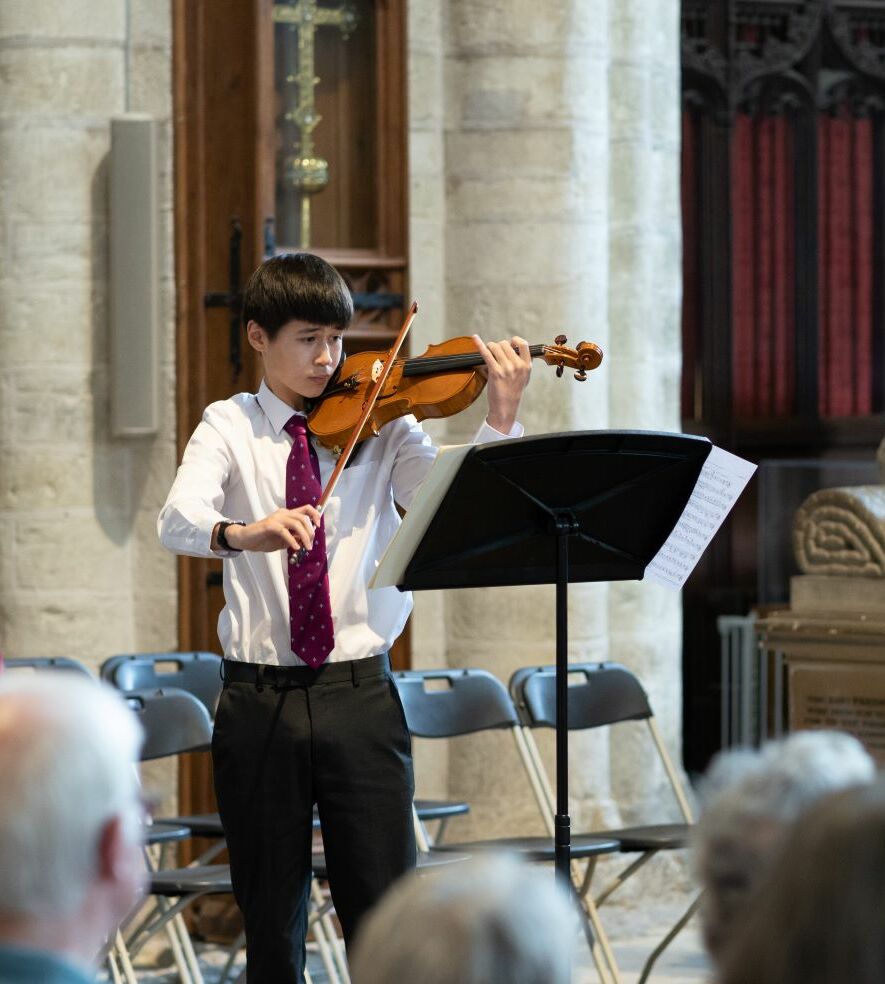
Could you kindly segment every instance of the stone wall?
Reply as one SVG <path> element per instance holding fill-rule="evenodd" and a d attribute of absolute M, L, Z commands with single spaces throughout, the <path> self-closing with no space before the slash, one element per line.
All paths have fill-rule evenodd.
<path fill-rule="evenodd" d="M 0 512 L 6 529 L 0 571 L 0 647 L 9 655 L 69 655 L 95 666 L 109 654 L 126 650 L 175 647 L 176 636 L 175 562 L 159 550 L 153 525 L 174 471 L 173 333 L 174 315 L 171 210 L 171 28 L 168 2 L 110 0 L 60 4 L 10 1 L 0 5 L 0 328 L 1 447 Z M 114 440 L 108 432 L 107 185 L 110 117 L 127 110 L 153 113 L 160 122 L 161 146 L 163 316 L 165 324 L 164 413 L 158 438 Z"/>
<path fill-rule="evenodd" d="M 72 656 L 95 668 L 108 655 L 125 651 L 175 648 L 177 641 L 175 560 L 158 546 L 154 522 L 174 474 L 174 326 L 171 135 L 171 20 L 168 0 L 5 0 L 0 6 L 0 464 L 0 521 L 5 529 L 0 550 L 0 650 L 11 656 Z M 163 410 L 159 435 L 153 438 L 114 439 L 108 430 L 108 251 L 107 179 L 111 116 L 126 111 L 149 112 L 160 122 L 162 310 L 164 327 Z"/>

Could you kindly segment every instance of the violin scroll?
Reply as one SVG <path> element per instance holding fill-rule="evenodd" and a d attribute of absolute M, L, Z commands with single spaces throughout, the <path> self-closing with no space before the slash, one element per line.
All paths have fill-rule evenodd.
<path fill-rule="evenodd" d="M 566 347 L 567 338 L 563 335 L 557 335 L 552 346 L 543 346 L 542 356 L 547 364 L 556 367 L 556 377 L 562 377 L 565 366 L 576 370 L 574 378 L 579 381 L 585 381 L 587 377 L 587 372 L 597 368 L 601 363 L 603 356 L 602 350 L 593 342 L 580 341 L 575 349 Z"/>

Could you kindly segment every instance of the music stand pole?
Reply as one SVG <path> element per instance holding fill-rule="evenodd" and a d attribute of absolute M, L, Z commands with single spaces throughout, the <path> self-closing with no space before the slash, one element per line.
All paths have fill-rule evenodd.
<path fill-rule="evenodd" d="M 568 803 L 568 716 L 567 707 L 568 693 L 568 559 L 569 537 L 579 529 L 576 518 L 567 511 L 555 513 L 555 527 L 557 540 L 556 621 L 556 760 L 557 794 L 554 848 L 556 873 L 566 888 L 570 888 L 570 822 Z"/>

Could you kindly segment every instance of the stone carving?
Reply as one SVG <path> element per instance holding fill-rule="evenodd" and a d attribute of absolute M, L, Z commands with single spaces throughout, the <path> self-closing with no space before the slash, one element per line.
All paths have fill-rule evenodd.
<path fill-rule="evenodd" d="M 795 556 L 800 569 L 807 574 L 844 575 L 871 577 L 885 577 L 885 486 L 860 486 L 820 490 L 808 497 L 796 514 L 793 533 Z"/>
<path fill-rule="evenodd" d="M 839 5 L 833 4 L 827 12 L 831 33 L 836 45 L 847 62 L 858 70 L 879 80 L 885 79 L 885 48 L 882 43 L 885 38 L 885 9 L 875 10 L 872 4 L 857 5 L 858 9 L 850 10 L 850 4 L 845 5 L 846 9 L 839 9 Z"/>

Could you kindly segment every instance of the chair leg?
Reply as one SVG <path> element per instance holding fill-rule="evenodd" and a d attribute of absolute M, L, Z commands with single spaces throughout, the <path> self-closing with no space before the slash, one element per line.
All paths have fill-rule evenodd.
<path fill-rule="evenodd" d="M 205 984 L 204 980 L 193 945 L 192 940 L 183 917 L 179 912 L 172 921 L 179 935 L 182 947 L 191 977 L 194 984 Z"/>
<path fill-rule="evenodd" d="M 570 882 L 571 895 L 581 917 L 581 922 L 584 934 L 600 979 L 601 984 L 621 984 L 619 970 L 606 934 L 593 901 L 589 898 L 581 898 L 573 882 Z"/>
<path fill-rule="evenodd" d="M 113 984 L 122 984 L 122 980 L 114 953 L 113 948 L 106 953 L 104 962 L 106 966 L 109 978 Z"/>
<path fill-rule="evenodd" d="M 631 876 L 650 860 L 658 851 L 649 851 L 642 854 L 634 861 L 619 872 L 614 877 L 594 899 L 596 905 L 600 906 Z M 589 891 L 589 882 L 587 888 Z"/>
<path fill-rule="evenodd" d="M 312 934 L 329 980 L 329 984 L 341 984 L 335 963 L 332 946 L 327 934 L 326 927 L 321 916 L 317 916 L 309 925 L 309 929 Z"/>
<path fill-rule="evenodd" d="M 245 944 L 245 932 L 241 931 L 229 948 L 227 960 L 218 979 L 218 984 L 226 984 L 232 971 L 235 960 L 239 951 Z"/>
<path fill-rule="evenodd" d="M 124 941 L 121 931 L 117 930 L 112 948 L 109 952 L 109 957 L 113 957 L 114 953 L 118 957 L 122 970 L 123 980 L 128 984 L 137 984 L 137 979 L 130 958 L 129 953 Z M 116 969 L 116 959 L 114 957 L 112 967 Z"/>
<path fill-rule="evenodd" d="M 700 893 L 691 903 L 686 911 L 652 952 L 645 964 L 637 984 L 645 984 L 657 959 L 682 930 L 698 909 L 701 901 Z"/>
<path fill-rule="evenodd" d="M 318 924 L 327 938 L 328 951 L 331 955 L 335 965 L 331 968 L 327 967 L 327 973 L 331 984 L 337 984 L 338 980 L 343 984 L 350 984 L 350 980 L 343 943 L 336 931 L 331 914 L 331 905 L 324 897 L 317 879 L 313 877 L 310 890 L 312 900 L 316 908 Z M 327 958 L 321 948 L 321 953 L 325 963 Z"/>

